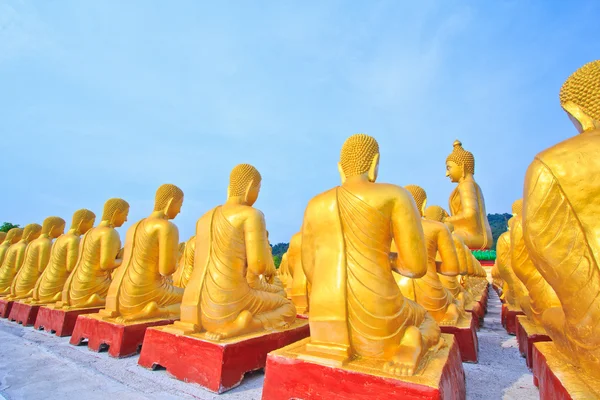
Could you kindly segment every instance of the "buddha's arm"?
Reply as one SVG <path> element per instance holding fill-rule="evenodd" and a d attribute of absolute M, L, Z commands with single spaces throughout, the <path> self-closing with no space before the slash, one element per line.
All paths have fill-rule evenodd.
<path fill-rule="evenodd" d="M 15 271 L 19 271 L 25 259 L 27 253 L 27 249 L 22 249 L 18 251 L 17 250 L 15 257 Z"/>
<path fill-rule="evenodd" d="M 49 262 L 51 253 L 54 247 L 54 244 L 50 246 L 45 246 L 40 249 L 40 255 L 38 259 L 38 263 L 37 267 L 38 273 L 42 273 L 48 264 Z"/>
<path fill-rule="evenodd" d="M 161 224 L 158 235 L 159 249 L 159 256 L 158 261 L 159 273 L 163 276 L 169 276 L 173 274 L 177 268 L 177 262 L 179 242 L 179 235 L 177 227 L 170 222 L 166 221 L 165 225 Z"/>
<path fill-rule="evenodd" d="M 445 222 L 453 223 L 471 220 L 477 217 L 478 209 L 478 205 L 477 194 L 476 190 L 475 185 L 470 182 L 464 182 L 458 185 L 458 189 L 460 197 L 461 205 L 461 212 L 457 214 L 450 216 L 445 219 Z"/>
<path fill-rule="evenodd" d="M 314 270 L 315 258 L 314 235 L 310 219 L 312 217 L 311 212 L 311 205 L 310 202 L 307 208 L 306 208 L 301 231 L 302 232 L 301 255 L 301 265 L 309 283 L 312 283 L 313 274 Z"/>
<path fill-rule="evenodd" d="M 408 192 L 402 188 L 398 188 L 394 201 L 391 218 L 392 222 L 393 236 L 398 252 L 398 258 L 396 264 L 396 272 L 404 276 L 411 278 L 419 278 L 425 275 L 427 271 L 427 257 L 425 245 L 425 239 L 420 216 L 416 208 L 414 201 Z"/>
<path fill-rule="evenodd" d="M 267 271 L 268 261 L 271 256 L 268 239 L 266 233 L 266 226 L 263 214 L 259 210 L 252 209 L 244 223 L 244 231 L 246 250 L 247 263 L 249 272 L 257 276 L 263 274 Z"/>
<path fill-rule="evenodd" d="M 464 246 L 462 242 L 461 242 L 459 238 L 451 234 L 454 244 L 457 256 L 458 256 L 459 260 L 460 275 L 464 275 L 468 274 L 468 264 Z"/>
<path fill-rule="evenodd" d="M 76 265 L 78 259 L 79 251 L 79 240 L 76 238 L 71 238 L 68 242 L 66 246 L 66 271 L 69 273 L 73 271 Z"/>
<path fill-rule="evenodd" d="M 121 245 L 120 239 L 118 233 L 114 229 L 110 229 L 102 234 L 101 233 L 100 242 L 100 268 L 105 271 L 110 271 L 117 267 L 121 264 L 120 260 L 116 260 L 116 257 L 120 249 Z"/>
<path fill-rule="evenodd" d="M 457 276 L 460 272 L 460 266 L 458 257 L 452 236 L 449 230 L 443 225 L 438 234 L 438 251 L 442 261 L 438 268 L 437 272 L 443 275 L 450 276 Z"/>

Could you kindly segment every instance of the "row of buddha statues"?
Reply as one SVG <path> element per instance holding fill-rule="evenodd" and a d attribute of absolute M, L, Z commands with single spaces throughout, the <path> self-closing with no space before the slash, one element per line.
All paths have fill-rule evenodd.
<path fill-rule="evenodd" d="M 376 183 L 380 157 L 378 142 L 371 136 L 356 133 L 343 144 L 339 165 L 342 184 L 311 199 L 306 209 L 301 231 L 293 237 L 280 269 L 275 267 L 263 213 L 253 207 L 261 186 L 261 174 L 250 164 L 239 164 L 231 171 L 226 202 L 205 213 L 197 222 L 195 236 L 180 244 L 178 229 L 172 222 L 182 207 L 184 194 L 176 185 L 166 184 L 157 189 L 153 213 L 128 228 L 123 248 L 116 228 L 126 223 L 130 205 L 123 199 L 114 198 L 106 201 L 100 223 L 94 227 L 95 214 L 85 208 L 74 213 L 70 229 L 64 234 L 66 222 L 57 216 L 46 218 L 42 225 L 32 224 L 10 230 L 0 246 L 0 297 L 36 305 L 48 305 L 63 310 L 100 307 L 99 317 L 119 324 L 154 318 L 179 319 L 166 330 L 183 335 L 205 332 L 209 340 L 220 340 L 263 330 L 285 329 L 295 322 L 298 313 L 308 314 L 311 332 L 310 357 L 327 359 L 334 355 L 347 360 L 358 356 L 384 358 L 386 371 L 395 375 L 412 375 L 426 351 L 443 346 L 439 325 L 455 325 L 478 295 L 487 288 L 486 273 L 470 250 L 490 246 L 491 235 L 481 190 L 473 178 L 474 158 L 457 140 L 447 160 L 447 176 L 458 185 L 450 197 L 450 214 L 438 206 L 427 206 L 426 191 L 420 187 Z"/>
<path fill-rule="evenodd" d="M 583 66 L 567 79 L 560 91 L 560 103 L 580 134 L 555 145 L 538 154 L 527 170 L 524 182 L 523 197 L 514 202 L 512 208 L 513 217 L 508 221 L 509 230 L 500 236 L 497 243 L 497 259 L 492 271 L 493 284 L 500 289 L 502 300 L 516 310 L 522 310 L 531 324 L 549 336 L 566 364 L 586 376 L 600 377 L 600 298 L 600 276 L 599 269 L 600 256 L 600 61 L 594 61 Z"/>

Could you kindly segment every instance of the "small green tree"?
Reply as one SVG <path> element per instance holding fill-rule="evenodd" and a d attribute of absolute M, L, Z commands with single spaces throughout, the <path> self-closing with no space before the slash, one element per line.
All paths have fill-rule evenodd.
<path fill-rule="evenodd" d="M 282 256 L 280 255 L 274 255 L 273 258 L 275 266 L 278 269 L 281 263 Z"/>
<path fill-rule="evenodd" d="M 0 226 L 0 232 L 8 232 L 10 229 L 19 227 L 19 225 L 16 225 L 9 222 L 5 222 L 1 225 Z"/>

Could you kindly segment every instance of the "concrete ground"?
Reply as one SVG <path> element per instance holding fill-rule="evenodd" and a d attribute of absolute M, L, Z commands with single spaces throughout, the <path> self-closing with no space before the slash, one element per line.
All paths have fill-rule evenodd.
<path fill-rule="evenodd" d="M 221 395 L 213 394 L 193 384 L 187 384 L 170 377 L 165 371 L 149 371 L 137 365 L 137 356 L 124 359 L 114 359 L 106 353 L 93 353 L 84 346 L 77 347 L 69 345 L 68 338 L 61 338 L 0 319 L 0 396 L 9 399 L 105 399 L 184 399 L 188 398 L 207 399 L 260 399 L 264 374 L 260 371 L 247 376 L 241 386 Z M 485 319 L 485 324 L 479 332 L 480 354 L 480 364 L 464 364 L 467 380 L 468 399 L 517 399 L 521 400 L 538 399 L 537 389 L 533 386 L 532 377 L 518 351 L 516 339 L 507 334 L 500 324 L 500 303 L 495 292 L 490 291 L 489 311 Z"/>

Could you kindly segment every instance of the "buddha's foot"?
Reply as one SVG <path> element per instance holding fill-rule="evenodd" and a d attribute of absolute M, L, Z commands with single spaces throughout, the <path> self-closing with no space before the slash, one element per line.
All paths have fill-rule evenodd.
<path fill-rule="evenodd" d="M 243 310 L 233 322 L 228 323 L 224 326 L 212 332 L 207 332 L 206 337 L 211 340 L 219 341 L 228 338 L 241 335 L 262 329 L 262 324 L 259 320 L 255 319 L 249 311 Z"/>
<path fill-rule="evenodd" d="M 438 324 L 441 326 L 449 326 L 456 325 L 460 316 L 460 312 L 457 306 L 453 303 L 448 306 L 446 313 L 444 317 Z"/>
<path fill-rule="evenodd" d="M 125 323 L 130 321 L 144 319 L 157 318 L 163 316 L 165 313 L 161 310 L 156 302 L 152 302 L 147 304 L 142 311 L 126 316 L 119 316 L 114 319 L 118 323 Z"/>
<path fill-rule="evenodd" d="M 406 330 L 403 338 L 397 352 L 392 358 L 392 360 L 384 364 L 383 370 L 387 373 L 398 376 L 408 376 L 413 375 L 418 366 L 424 352 L 422 340 L 422 335 L 419 329 L 414 326 L 409 326 Z"/>

